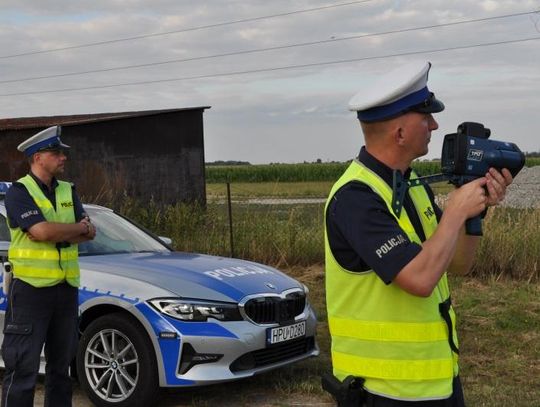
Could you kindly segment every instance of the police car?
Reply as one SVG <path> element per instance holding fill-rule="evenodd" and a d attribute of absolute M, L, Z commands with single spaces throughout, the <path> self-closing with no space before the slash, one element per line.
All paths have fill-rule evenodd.
<path fill-rule="evenodd" d="M 84 205 L 98 231 L 95 240 L 79 244 L 81 283 L 79 291 L 80 339 L 76 361 L 76 369 L 79 382 L 93 403 L 100 406 L 150 405 L 159 387 L 199 386 L 248 377 L 318 355 L 319 351 L 315 339 L 316 317 L 307 300 L 307 287 L 274 268 L 248 261 L 190 253 L 173 252 L 168 245 L 168 239 L 155 236 L 107 208 L 94 205 Z M 0 254 L 6 257 L 10 239 L 4 204 L 0 199 Z M 4 293 L 0 297 L 0 322 L 2 326 L 7 303 Z M 0 183 L 0 191 L 10 185 Z"/>

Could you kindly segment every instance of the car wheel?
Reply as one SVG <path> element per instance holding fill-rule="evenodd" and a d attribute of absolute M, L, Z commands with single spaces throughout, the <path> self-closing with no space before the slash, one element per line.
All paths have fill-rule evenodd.
<path fill-rule="evenodd" d="M 158 385 L 156 362 L 152 351 L 153 347 L 145 331 L 133 318 L 122 313 L 115 313 L 103 316 L 91 322 L 84 331 L 80 339 L 77 355 L 77 368 L 78 376 L 81 386 L 95 405 L 104 407 L 147 406 L 154 404 Z"/>

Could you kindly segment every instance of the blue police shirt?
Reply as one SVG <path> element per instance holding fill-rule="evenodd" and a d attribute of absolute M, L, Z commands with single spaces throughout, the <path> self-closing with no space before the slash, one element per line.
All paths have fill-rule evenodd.
<path fill-rule="evenodd" d="M 327 209 L 327 232 L 330 247 L 335 258 L 341 266 L 348 270 L 359 272 L 366 271 L 371 269 L 388 285 L 399 272 L 403 268 L 422 250 L 420 245 L 410 241 L 399 225 L 395 218 L 389 211 L 385 202 L 364 183 L 354 181 L 348 183 L 337 191 Z M 363 146 L 359 155 L 359 161 L 378 175 L 392 187 L 393 171 L 370 154 Z M 403 207 L 411 221 L 416 232 L 423 242 L 426 238 L 416 210 L 409 195 L 406 193 Z M 435 204 L 432 190 L 427 186 L 427 192 L 439 221 L 442 215 L 441 209 Z M 381 248 L 392 239 L 401 243 L 384 252 Z M 407 169 L 406 178 L 410 176 L 411 169 Z"/>
<path fill-rule="evenodd" d="M 20 227 L 22 231 L 26 232 L 29 228 L 38 223 L 47 221 L 24 185 L 15 181 L 7 192 L 5 198 L 5 204 L 9 225 L 14 228 Z M 50 201 L 56 210 L 56 202 L 55 189 L 58 185 L 58 182 L 54 177 L 51 184 L 51 189 L 34 175 L 30 172 L 29 174 L 36 182 L 45 195 Z M 75 214 L 75 218 L 77 222 L 83 219 L 86 215 L 79 199 L 75 191 L 75 187 L 72 187 L 72 195 Z"/>

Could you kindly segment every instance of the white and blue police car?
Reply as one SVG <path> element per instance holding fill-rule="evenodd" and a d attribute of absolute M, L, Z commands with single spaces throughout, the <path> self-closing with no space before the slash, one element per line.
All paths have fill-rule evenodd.
<path fill-rule="evenodd" d="M 155 236 L 107 208 L 94 205 L 84 205 L 98 231 L 95 239 L 79 245 L 81 276 L 81 286 L 79 290 L 80 336 L 76 365 L 78 380 L 94 404 L 100 406 L 151 405 L 159 387 L 183 387 L 198 386 L 244 378 L 318 355 L 319 350 L 315 340 L 316 317 L 307 300 L 307 287 L 272 267 L 245 260 L 171 251 L 167 239 Z M 6 257 L 10 239 L 3 200 L 0 199 L 0 255 Z M 3 293 L 0 297 L 0 323 L 2 327 L 7 302 Z M 0 192 L 7 190 L 9 183 L 0 183 Z"/>

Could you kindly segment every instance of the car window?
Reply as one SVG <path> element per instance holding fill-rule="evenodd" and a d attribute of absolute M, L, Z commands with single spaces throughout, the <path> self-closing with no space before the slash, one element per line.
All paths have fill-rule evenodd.
<path fill-rule="evenodd" d="M 0 241 L 10 241 L 11 239 L 8 225 L 7 224 L 7 219 L 2 215 L 0 215 Z"/>
<path fill-rule="evenodd" d="M 170 250 L 168 248 L 144 231 L 132 223 L 111 211 L 106 209 L 92 208 L 85 208 L 97 230 L 94 240 L 79 244 L 79 253 L 81 256 L 88 255 L 93 255 L 142 252 L 165 252 Z"/>

